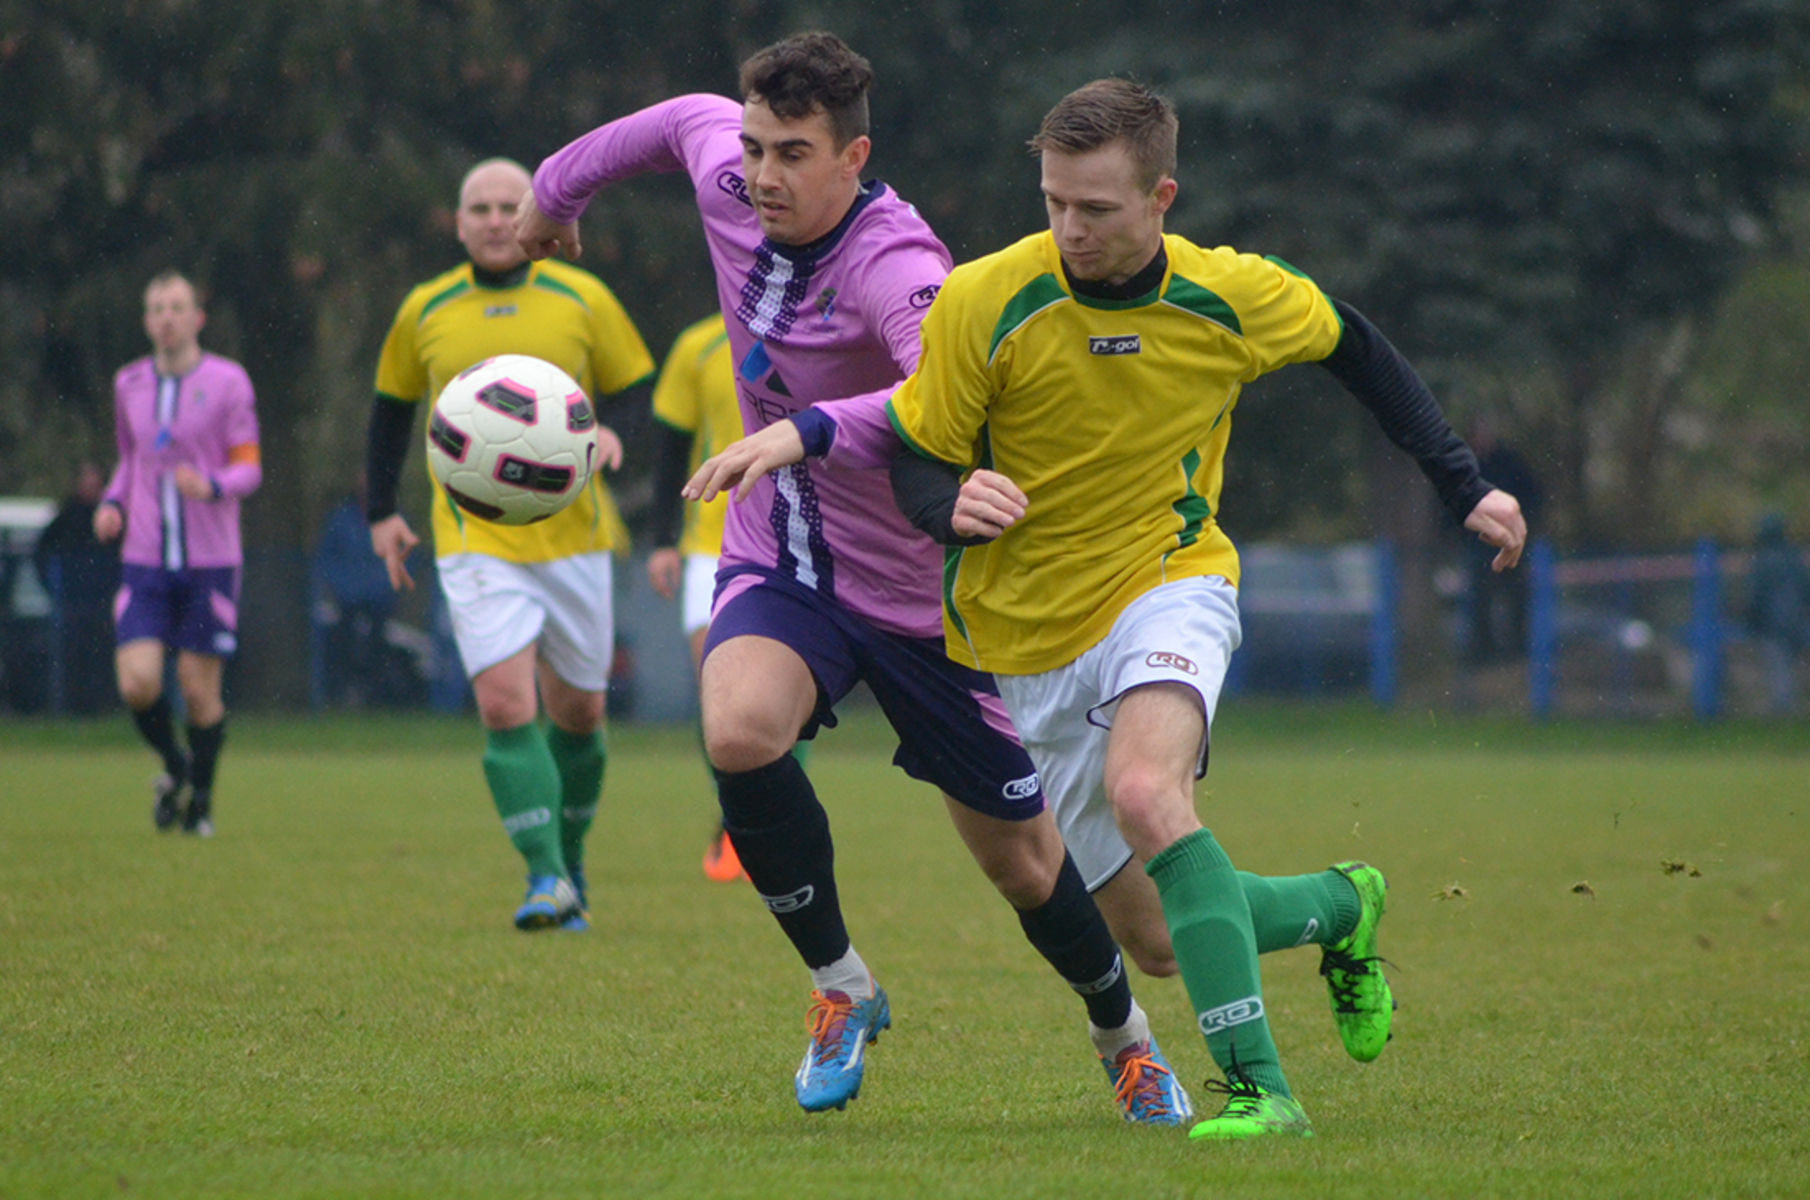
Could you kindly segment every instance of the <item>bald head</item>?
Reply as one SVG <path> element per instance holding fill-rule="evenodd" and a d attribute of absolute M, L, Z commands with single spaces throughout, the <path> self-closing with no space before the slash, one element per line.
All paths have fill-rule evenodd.
<path fill-rule="evenodd" d="M 461 183 L 457 216 L 457 235 L 471 259 L 479 268 L 494 272 L 508 271 L 521 263 L 525 258 L 514 237 L 513 222 L 520 199 L 531 186 L 530 174 L 518 163 L 508 159 L 497 158 L 482 161 L 469 170 Z"/>

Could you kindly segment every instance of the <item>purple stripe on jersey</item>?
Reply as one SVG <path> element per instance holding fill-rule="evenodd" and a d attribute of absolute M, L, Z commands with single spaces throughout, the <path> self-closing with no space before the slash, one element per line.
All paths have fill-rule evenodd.
<path fill-rule="evenodd" d="M 777 569 L 783 574 L 828 596 L 834 596 L 834 557 L 824 536 L 824 525 L 817 490 L 808 470 L 803 464 L 794 464 L 775 474 L 777 496 L 769 515 L 778 546 Z"/>
<path fill-rule="evenodd" d="M 799 306 L 805 297 L 814 274 L 815 260 L 809 257 L 797 259 L 775 253 L 772 245 L 763 243 L 756 251 L 754 266 L 743 282 L 740 301 L 735 314 L 757 337 L 783 342 L 795 322 Z"/>

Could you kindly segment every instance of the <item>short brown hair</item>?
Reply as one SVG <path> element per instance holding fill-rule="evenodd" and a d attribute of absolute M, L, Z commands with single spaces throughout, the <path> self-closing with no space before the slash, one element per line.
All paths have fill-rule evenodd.
<path fill-rule="evenodd" d="M 781 120 L 799 120 L 821 110 L 827 117 L 838 149 L 869 132 L 868 91 L 874 78 L 870 63 L 834 35 L 826 32 L 808 32 L 791 36 L 755 53 L 742 63 L 739 81 L 744 100 L 759 99 Z"/>
<path fill-rule="evenodd" d="M 202 289 L 185 274 L 174 268 L 166 268 L 154 275 L 146 285 L 142 294 L 148 296 L 150 292 L 178 283 L 187 285 L 198 308 L 202 305 Z"/>
<path fill-rule="evenodd" d="M 1176 168 L 1178 121 L 1171 102 L 1140 84 L 1121 78 L 1106 78 L 1089 83 L 1067 94 L 1047 113 L 1029 145 L 1035 153 L 1083 154 L 1117 141 L 1124 142 L 1137 169 L 1141 187 L 1152 191 L 1165 176 L 1172 176 Z"/>

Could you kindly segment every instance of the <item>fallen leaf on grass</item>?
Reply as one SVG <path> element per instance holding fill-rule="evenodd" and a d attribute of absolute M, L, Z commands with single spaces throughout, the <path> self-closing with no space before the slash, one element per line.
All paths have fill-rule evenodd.
<path fill-rule="evenodd" d="M 1660 864 L 1664 873 L 1669 876 L 1682 873 L 1694 878 L 1702 876 L 1700 869 L 1690 862 L 1680 859 L 1662 859 Z"/>
<path fill-rule="evenodd" d="M 1469 898 L 1469 891 L 1455 881 L 1433 892 L 1433 899 L 1441 901 Z"/>
<path fill-rule="evenodd" d="M 1571 886 L 1570 892 L 1581 895 L 1587 898 L 1594 898 L 1595 894 L 1594 889 L 1588 881 L 1580 881 Z"/>

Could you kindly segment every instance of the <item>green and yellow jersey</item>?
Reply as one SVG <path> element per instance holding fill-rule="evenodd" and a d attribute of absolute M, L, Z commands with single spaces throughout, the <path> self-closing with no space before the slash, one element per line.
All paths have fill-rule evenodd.
<path fill-rule="evenodd" d="M 431 403 L 448 381 L 471 364 L 505 352 L 530 355 L 555 364 L 572 376 L 593 400 L 633 385 L 651 374 L 654 364 L 643 340 L 612 292 L 595 276 L 565 263 L 534 262 L 514 286 L 492 287 L 480 284 L 468 262 L 416 287 L 405 298 L 386 337 L 377 370 L 376 392 L 395 401 Z M 472 519 L 450 503 L 442 488 L 435 487 L 432 508 L 433 543 L 438 556 L 474 551 L 517 563 L 544 562 L 586 552 L 627 549 L 628 535 L 600 470 L 582 495 L 566 509 L 544 521 L 524 526 L 505 526 Z"/>
<path fill-rule="evenodd" d="M 944 576 L 945 630 L 951 658 L 999 674 L 1033 674 L 1065 666 L 1101 640 L 1131 601 L 1166 581 L 1204 574 L 1238 580 L 1237 552 L 1215 522 L 1231 415 L 1243 384 L 1288 363 L 1323 359 L 1337 347 L 1342 325 L 1330 301 L 1313 282 L 1275 261 L 1166 236 L 1167 271 L 1153 291 L 1131 299 L 1106 300 L 1075 294 L 1066 279 L 1053 238 L 1047 232 L 955 269 L 925 316 L 919 367 L 893 394 L 887 409 L 895 428 L 914 451 L 963 468 L 984 467 L 1009 476 L 1029 498 L 1025 517 L 990 544 L 950 548 Z"/>
<path fill-rule="evenodd" d="M 701 462 L 743 436 L 743 426 L 734 378 L 734 364 L 722 315 L 717 313 L 686 328 L 679 334 L 661 369 L 652 400 L 654 416 L 666 424 L 693 437 L 689 467 L 694 472 Z M 678 548 L 683 554 L 721 555 L 728 496 L 726 492 L 705 503 L 688 503 Z"/>

